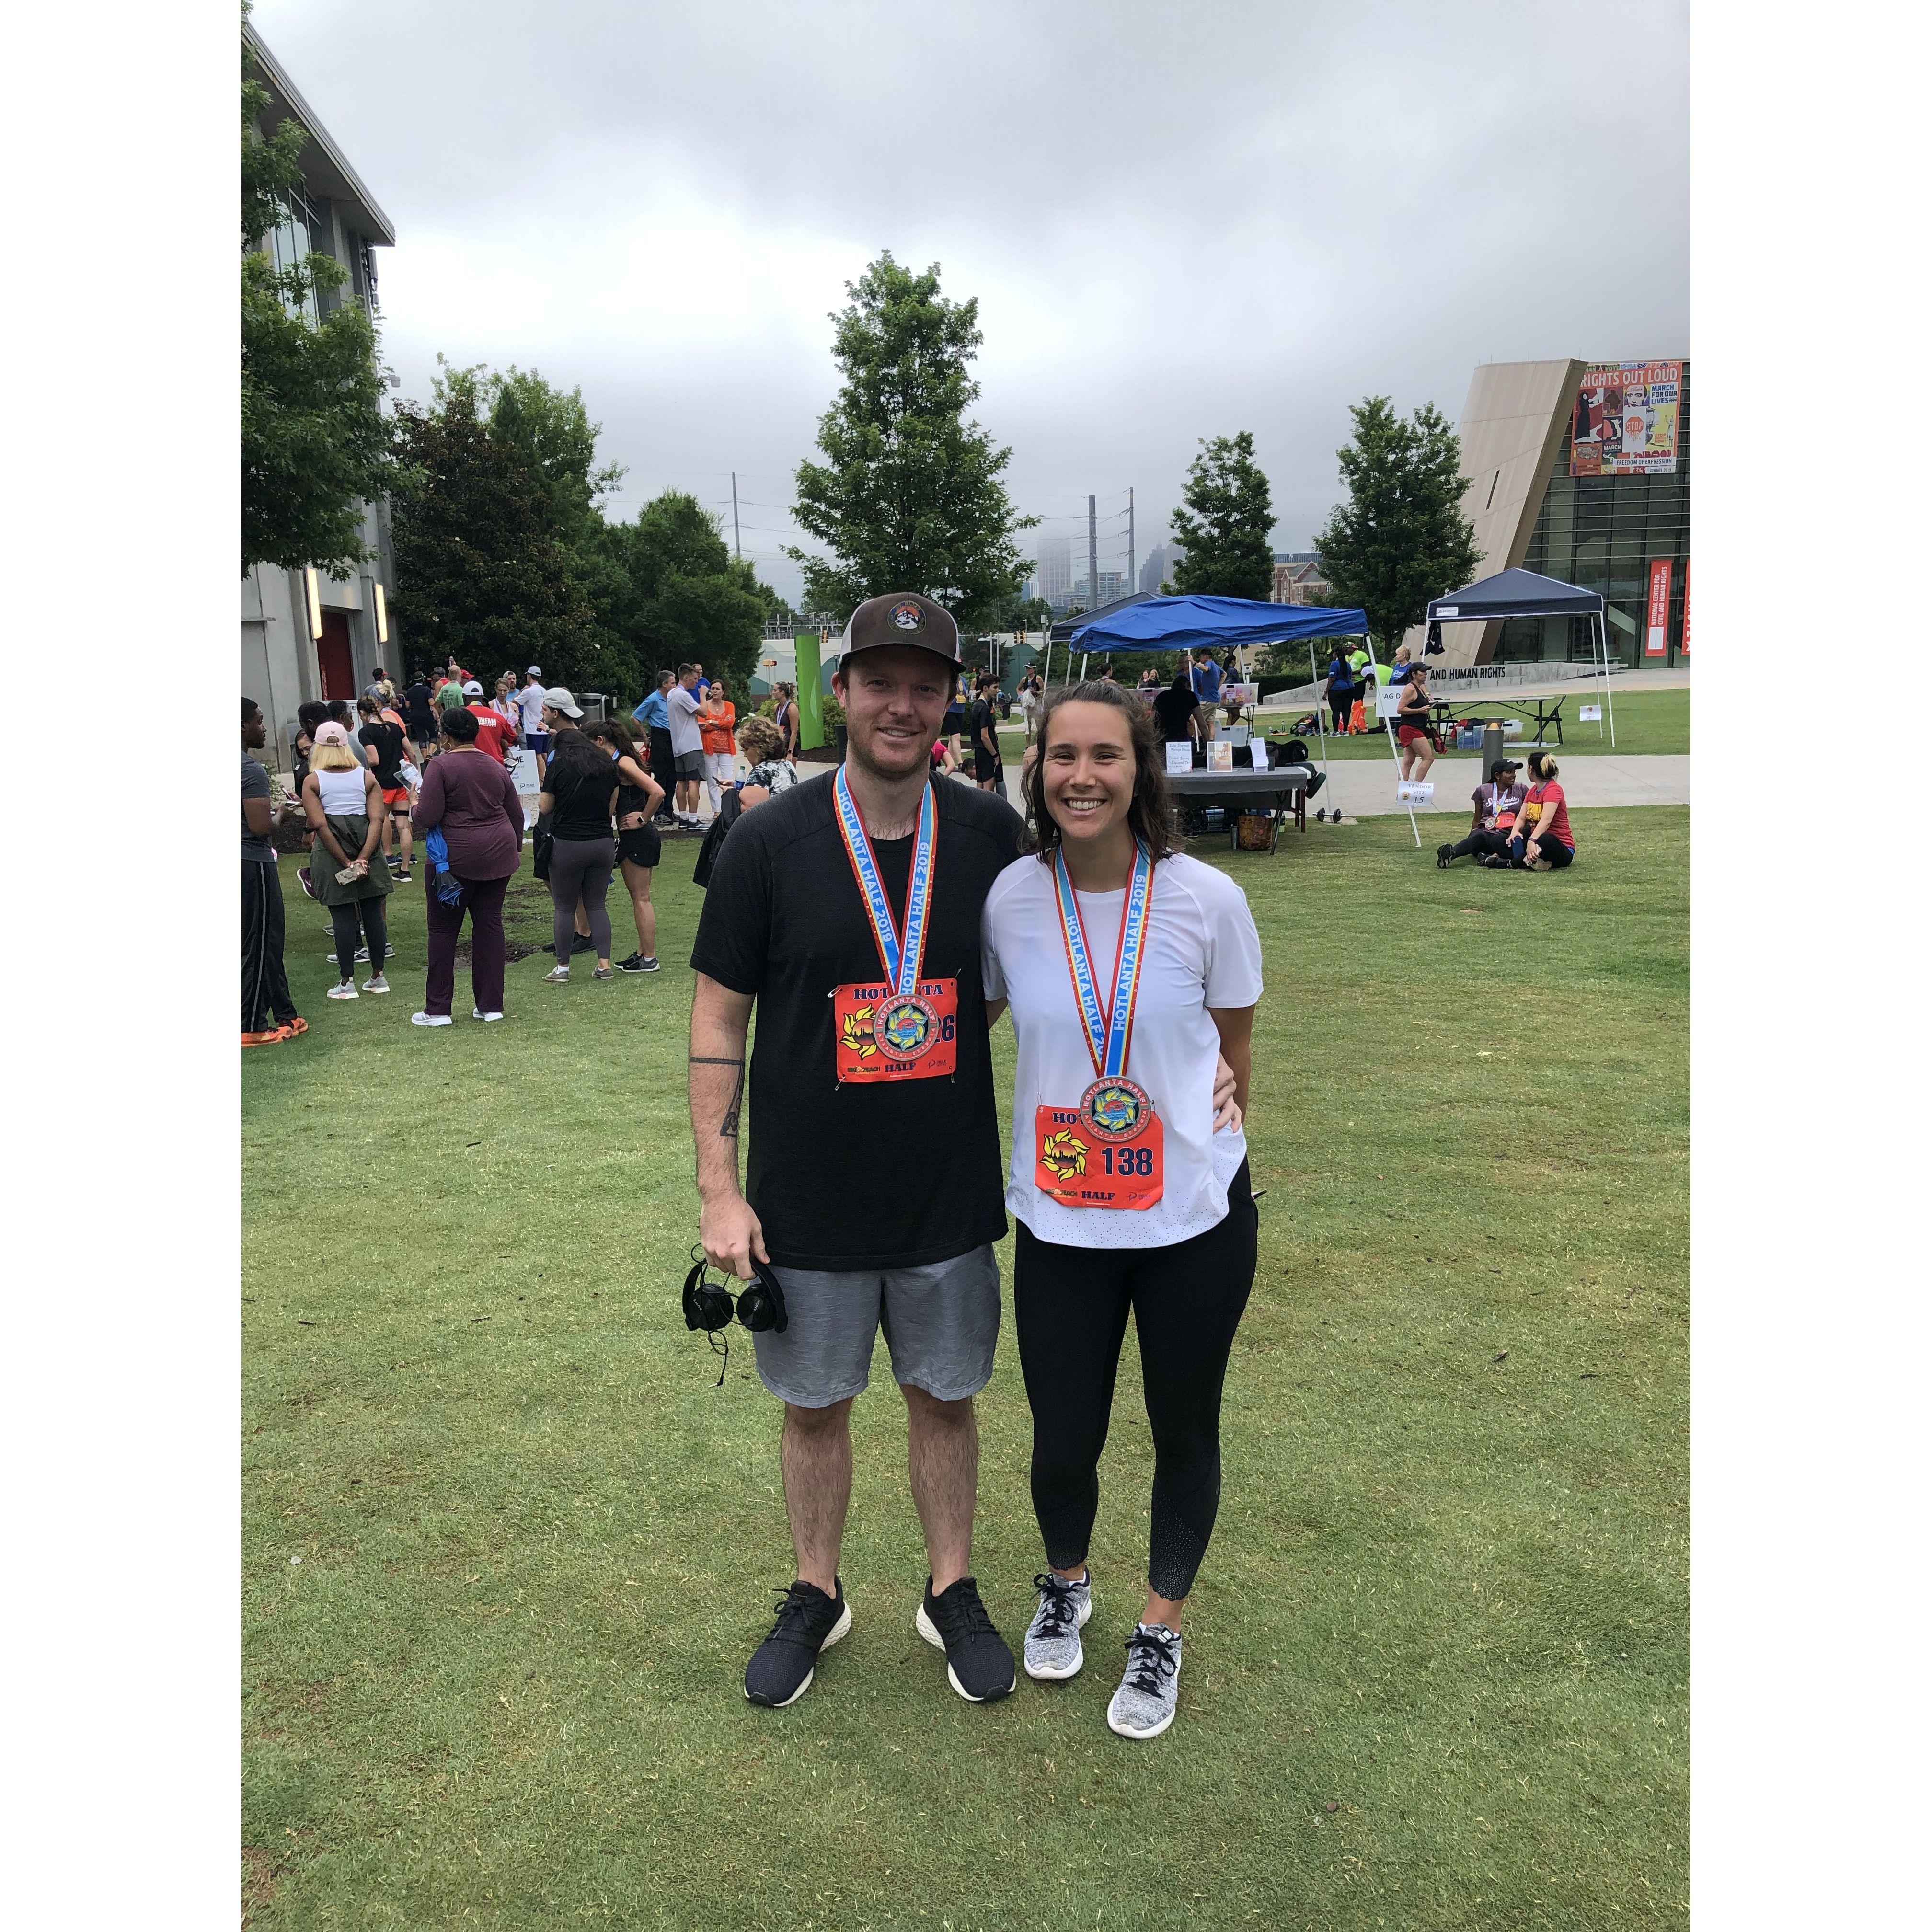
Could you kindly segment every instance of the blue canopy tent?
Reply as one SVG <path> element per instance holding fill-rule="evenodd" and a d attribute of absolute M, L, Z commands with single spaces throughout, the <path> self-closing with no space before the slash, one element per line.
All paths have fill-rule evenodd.
<path fill-rule="evenodd" d="M 1178 650 L 1308 641 L 1312 679 L 1318 688 L 1313 640 L 1360 636 L 1376 662 L 1365 613 L 1359 608 L 1282 604 L 1262 601 L 1192 595 L 1142 598 L 1112 610 L 1096 612 L 1090 621 L 1073 626 L 1069 642 L 1088 651 Z M 1324 773 L 1327 769 L 1325 732 L 1318 691 L 1315 704 Z M 1400 758 L 1392 724 L 1384 720 L 1399 774 Z M 1421 843 L 1412 805 L 1408 813 L 1417 844 Z"/>
<path fill-rule="evenodd" d="M 1598 668 L 1598 650 L 1600 647 L 1602 682 L 1610 718 L 1610 742 L 1615 747 L 1613 701 L 1610 696 L 1607 645 L 1604 626 L 1605 601 L 1601 594 L 1519 568 L 1511 568 L 1432 601 L 1426 616 L 1431 626 L 1443 622 L 1486 622 L 1514 617 L 1583 615 L 1595 618 L 1592 663 L 1593 673 Z"/>

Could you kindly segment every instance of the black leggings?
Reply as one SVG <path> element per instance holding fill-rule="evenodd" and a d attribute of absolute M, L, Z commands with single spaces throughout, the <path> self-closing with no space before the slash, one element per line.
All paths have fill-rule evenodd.
<path fill-rule="evenodd" d="M 1330 705 L 1334 716 L 1334 728 L 1338 734 L 1345 734 L 1348 732 L 1352 709 L 1352 694 L 1348 698 L 1331 698 Z"/>
<path fill-rule="evenodd" d="M 1475 830 L 1451 848 L 1450 858 L 1472 855 L 1480 856 L 1493 855 L 1508 858 L 1510 853 L 1510 835 L 1505 832 Z"/>
<path fill-rule="evenodd" d="M 568 967 L 572 952 L 576 909 L 580 899 L 586 915 L 596 958 L 601 962 L 610 958 L 612 936 L 606 901 L 616 854 L 615 840 L 608 834 L 600 838 L 580 840 L 558 837 L 554 839 L 548 880 L 554 908 L 554 943 L 557 966 Z"/>
<path fill-rule="evenodd" d="M 1188 1595 L 1211 1536 L 1222 1486 L 1218 1423 L 1231 1342 L 1251 1291 L 1256 1262 L 1258 1218 L 1245 1162 L 1228 1189 L 1228 1212 L 1213 1229 L 1172 1246 L 1154 1249 L 1095 1250 L 1039 1241 L 1022 1222 L 1016 1234 L 1014 1303 L 1018 1350 L 1034 1425 L 1030 1490 L 1049 1564 L 1064 1572 L 1084 1563 L 1099 1500 L 1098 1474 L 1128 1312 L 1133 1312 L 1142 1359 L 1144 1398 L 1155 1451 L 1148 1581 L 1155 1593 L 1176 1601 Z"/>
<path fill-rule="evenodd" d="M 371 977 L 382 974 L 387 948 L 385 896 L 377 896 L 363 899 L 332 904 L 329 908 L 335 940 L 337 968 L 340 980 L 352 978 L 358 944 L 367 944 Z M 374 862 L 383 863 L 379 854 Z"/>

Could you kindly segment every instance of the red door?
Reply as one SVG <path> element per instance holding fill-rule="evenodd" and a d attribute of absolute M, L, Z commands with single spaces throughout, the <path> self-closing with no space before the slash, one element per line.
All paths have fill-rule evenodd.
<path fill-rule="evenodd" d="M 356 696 L 348 619 L 345 613 L 326 609 L 322 614 L 322 634 L 316 644 L 323 700 L 343 699 L 353 704 Z"/>

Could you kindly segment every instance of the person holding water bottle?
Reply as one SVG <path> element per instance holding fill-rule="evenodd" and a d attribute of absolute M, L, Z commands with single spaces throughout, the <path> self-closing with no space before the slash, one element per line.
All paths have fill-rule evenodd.
<path fill-rule="evenodd" d="M 1024 1668 L 1037 1680 L 1070 1678 L 1084 1663 L 1080 1634 L 1094 1602 L 1086 1562 L 1100 1496 L 1097 1477 L 1127 1316 L 1133 1312 L 1155 1454 L 1147 1593 L 1107 1721 L 1120 1736 L 1151 1738 L 1170 1726 L 1177 1708 L 1181 1617 L 1214 1525 L 1221 1486 L 1219 1412 L 1232 1342 L 1253 1283 L 1258 1239 L 1241 1117 L 1247 1103 L 1252 1016 L 1262 989 L 1261 944 L 1243 892 L 1222 873 L 1175 850 L 1160 739 L 1149 710 L 1116 686 L 1100 680 L 1055 692 L 1042 707 L 1038 759 L 1023 781 L 1032 849 L 1003 871 L 988 895 L 982 921 L 982 975 L 990 1022 L 1010 1005 L 1017 1040 L 1008 1207 L 1016 1220 L 1013 1294 L 1020 1360 L 1034 1422 L 1030 1489 L 1048 1562 L 1024 1646 Z M 1232 1098 L 1216 1105 L 1217 1072 L 1223 1058 L 1233 1070 Z"/>

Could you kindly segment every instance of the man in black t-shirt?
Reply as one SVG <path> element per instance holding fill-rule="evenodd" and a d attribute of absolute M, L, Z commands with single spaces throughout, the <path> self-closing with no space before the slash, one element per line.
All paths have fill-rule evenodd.
<path fill-rule="evenodd" d="M 976 694 L 969 713 L 975 779 L 981 790 L 998 793 L 1002 770 L 992 700 L 998 689 L 997 680 L 989 673 L 981 673 L 976 682 Z"/>
<path fill-rule="evenodd" d="M 1164 742 L 1190 742 L 1201 734 L 1198 722 L 1199 703 L 1184 664 L 1170 686 L 1154 698 L 1152 705 Z"/>
<path fill-rule="evenodd" d="M 1005 1696 L 1014 1683 L 1013 1656 L 986 1613 L 970 1570 L 978 1445 L 972 1398 L 991 1377 L 1000 1308 L 992 1244 L 1005 1234 L 1003 1163 L 980 968 L 980 916 L 991 883 L 1018 853 L 1021 821 L 1001 800 L 928 777 L 960 658 L 956 624 L 928 597 L 900 592 L 862 603 L 847 625 L 834 690 L 847 713 L 848 757 L 838 772 L 801 784 L 742 816 L 718 851 L 694 946 L 690 1089 L 705 1254 L 748 1280 L 754 1261 L 770 1264 L 784 1290 L 789 1326 L 754 1336 L 760 1378 L 785 1404 L 780 1460 L 799 1575 L 745 1677 L 746 1696 L 764 1706 L 788 1705 L 809 1685 L 819 1653 L 850 1626 L 837 1569 L 850 1482 L 850 1406 L 866 1384 L 876 1333 L 882 1325 L 908 1411 L 911 1483 L 932 1570 L 915 1626 L 946 1654 L 952 1688 L 975 1702 Z M 736 1152 L 748 1026 L 755 1001 L 758 1032 L 750 1067 L 751 1148 L 746 1191 L 740 1191 Z"/>

